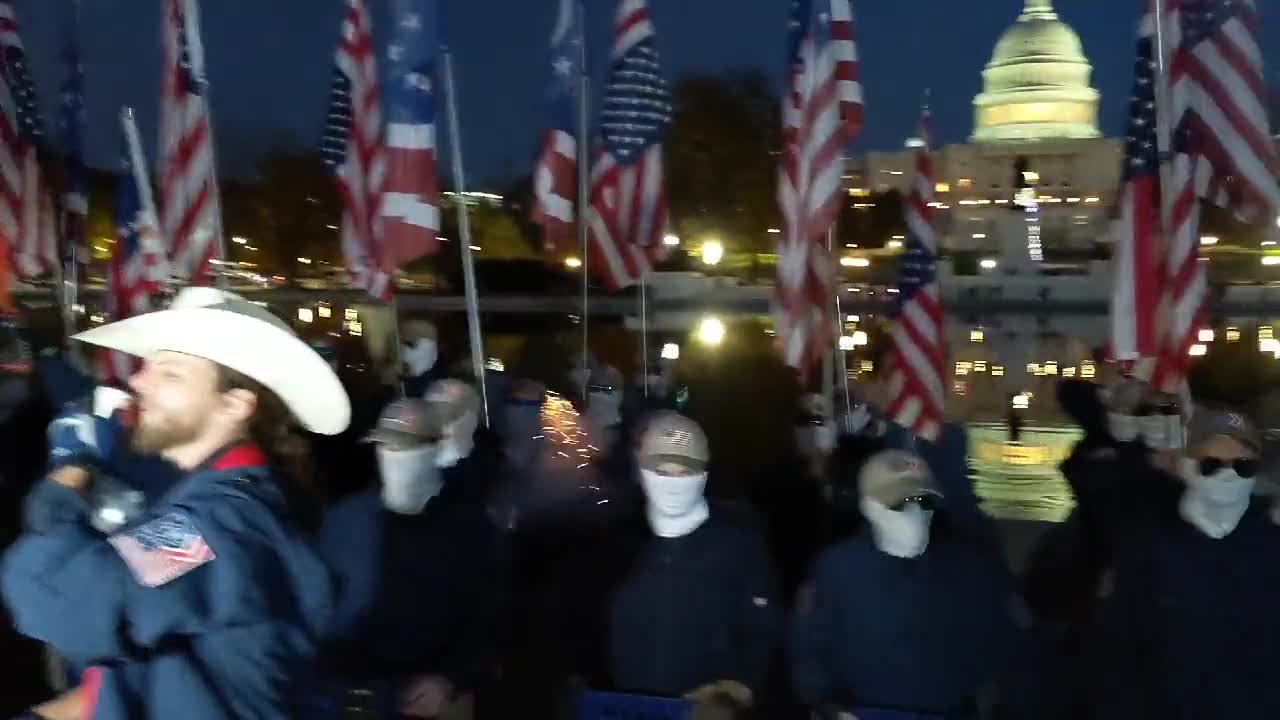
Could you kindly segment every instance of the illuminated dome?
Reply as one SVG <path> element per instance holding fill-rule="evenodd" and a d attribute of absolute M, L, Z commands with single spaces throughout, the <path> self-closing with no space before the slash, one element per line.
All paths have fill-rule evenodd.
<path fill-rule="evenodd" d="M 1097 119 L 1099 94 L 1090 84 L 1091 67 L 1076 33 L 1058 18 L 1052 7 L 1052 0 L 1026 0 L 1024 10 L 1015 23 L 998 41 L 991 60 L 984 71 L 984 91 L 975 98 L 975 122 L 974 141 L 995 143 L 1070 138 L 1095 138 L 1100 136 Z"/>

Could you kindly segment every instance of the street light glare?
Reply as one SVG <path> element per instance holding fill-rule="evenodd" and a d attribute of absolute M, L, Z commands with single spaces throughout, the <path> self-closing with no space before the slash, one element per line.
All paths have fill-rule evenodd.
<path fill-rule="evenodd" d="M 716 265 L 723 259 L 724 253 L 723 245 L 717 240 L 709 240 L 703 243 L 702 252 L 702 262 L 707 265 Z"/>
<path fill-rule="evenodd" d="M 666 234 L 663 239 L 664 245 L 673 247 L 679 245 L 681 241 L 680 236 L 673 234 Z"/>
<path fill-rule="evenodd" d="M 248 243 L 248 239 L 244 237 L 238 236 L 232 236 L 232 242 L 236 244 L 245 245 Z"/>
<path fill-rule="evenodd" d="M 725 326 L 721 320 L 714 316 L 707 316 L 700 321 L 696 333 L 698 341 L 707 346 L 712 347 L 719 346 L 723 341 L 726 334 L 726 330 Z"/>
<path fill-rule="evenodd" d="M 565 266 L 570 269 L 578 269 L 582 267 L 582 261 L 578 258 L 574 256 L 568 256 L 564 261 Z"/>

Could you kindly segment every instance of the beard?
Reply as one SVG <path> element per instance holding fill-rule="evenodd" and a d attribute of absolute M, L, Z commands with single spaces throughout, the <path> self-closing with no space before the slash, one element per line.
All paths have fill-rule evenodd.
<path fill-rule="evenodd" d="M 134 452 L 145 455 L 155 455 L 173 447 L 189 443 L 199 436 L 199 429 L 194 425 L 185 424 L 174 421 L 149 423 L 139 420 L 138 424 L 129 434 L 128 442 Z"/>

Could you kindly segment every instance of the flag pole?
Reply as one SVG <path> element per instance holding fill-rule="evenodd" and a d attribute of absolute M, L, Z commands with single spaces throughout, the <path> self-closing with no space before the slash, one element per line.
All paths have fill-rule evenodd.
<path fill-rule="evenodd" d="M 138 190 L 140 203 L 145 218 L 151 223 L 153 228 L 158 227 L 158 218 L 150 181 L 147 175 L 147 167 L 143 148 L 135 119 L 133 108 L 126 106 L 121 109 L 120 118 L 128 149 L 132 177 Z M 139 237 L 144 246 L 139 249 L 144 258 L 150 252 L 155 257 L 164 257 L 163 248 L 158 247 L 157 238 L 153 233 L 140 232 Z M 153 247 L 145 247 L 149 241 Z"/>
<path fill-rule="evenodd" d="M 465 199 L 466 178 L 464 172 L 456 88 L 451 52 L 447 45 L 442 45 L 441 52 L 447 102 L 446 106 L 450 129 L 450 143 L 452 172 L 461 240 L 461 254 L 463 266 L 466 306 L 473 371 L 479 388 L 482 404 L 482 419 L 487 428 L 490 424 L 487 390 L 485 381 L 483 348 L 473 256 L 471 248 L 471 231 Z"/>
<path fill-rule="evenodd" d="M 60 286 L 62 290 L 62 303 L 65 346 L 70 349 L 69 338 L 77 332 L 75 307 L 79 299 L 80 271 L 80 257 L 81 247 L 76 244 L 77 238 L 67 237 L 66 228 L 62 226 L 67 254 L 60 264 L 61 268 Z M 73 120 L 74 125 L 69 132 L 79 135 L 80 149 L 79 167 L 81 179 L 86 181 L 83 198 L 85 210 L 78 240 L 83 244 L 87 243 L 88 223 L 88 194 L 87 179 L 84 173 L 83 148 L 83 125 Z M 76 48 L 72 73 L 81 74 L 82 59 L 79 55 L 79 35 L 81 19 L 81 0 L 73 0 L 72 40 Z M 79 94 L 78 105 L 79 112 L 83 115 L 83 77 L 77 80 Z M 65 209 L 72 193 L 68 191 L 63 194 L 61 219 L 65 220 L 69 216 Z"/>
<path fill-rule="evenodd" d="M 211 201 L 214 207 L 215 252 L 219 261 L 227 261 L 226 241 L 224 233 L 221 201 L 220 176 L 217 169 L 216 152 L 216 135 L 213 120 L 210 85 L 205 70 L 204 48 L 200 31 L 197 0 L 182 0 L 184 29 L 187 38 L 189 55 L 193 73 L 197 81 L 202 84 L 206 120 L 209 127 L 210 159 L 214 187 Z M 215 282 L 218 288 L 225 290 L 227 281 L 224 273 L 220 271 L 215 273 Z"/>
<path fill-rule="evenodd" d="M 1160 237 L 1163 248 L 1161 256 L 1168 250 L 1169 234 L 1173 230 L 1172 209 L 1172 158 L 1171 154 L 1172 130 L 1169 117 L 1171 101 L 1169 96 L 1168 71 L 1165 30 L 1166 0 L 1154 0 L 1156 83 L 1155 91 L 1156 113 L 1156 133 L 1160 196 Z M 1166 331 L 1170 322 L 1169 313 L 1173 311 L 1167 304 L 1163 296 L 1157 304 L 1156 328 L 1158 346 L 1154 349 L 1158 355 L 1163 352 Z M 1167 268 L 1161 267 L 1163 271 L 1167 280 Z M 1134 357 L 1118 359 L 1138 359 Z"/>
<path fill-rule="evenodd" d="M 647 337 L 647 292 L 646 292 L 648 269 L 642 269 L 640 276 L 640 289 L 639 296 L 641 327 L 642 377 L 645 399 L 649 397 Z"/>
<path fill-rule="evenodd" d="M 835 340 L 832 350 L 833 363 L 837 352 L 839 353 L 843 393 L 847 420 L 852 411 L 851 397 L 848 378 L 847 361 L 847 352 L 840 345 L 840 340 L 843 334 L 843 317 L 840 298 L 841 292 L 841 283 L 837 280 L 833 285 L 835 290 L 834 295 L 835 321 Z M 838 223 L 838 218 L 832 225 L 827 234 L 827 246 L 829 257 L 832 257 Z M 829 396 L 834 393 L 834 386 L 826 400 L 831 403 L 833 417 L 834 415 L 834 403 Z M 851 432 L 851 428 L 846 427 L 846 432 Z M 830 371 L 826 374 L 830 377 Z"/>
<path fill-rule="evenodd" d="M 577 152 L 577 237 L 582 257 L 582 366 L 584 371 L 581 395 L 584 409 L 589 402 L 588 386 L 590 361 L 589 323 L 590 254 L 588 224 L 590 158 L 590 114 L 589 107 L 590 73 L 586 62 L 585 23 L 585 3 L 579 0 L 577 4 L 578 20 L 582 27 L 579 50 L 578 127 Z"/>

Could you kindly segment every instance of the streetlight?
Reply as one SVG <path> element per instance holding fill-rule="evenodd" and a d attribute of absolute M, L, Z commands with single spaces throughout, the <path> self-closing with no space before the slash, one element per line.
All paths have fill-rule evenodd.
<path fill-rule="evenodd" d="M 851 257 L 847 256 L 841 258 L 840 263 L 843 267 L 864 268 L 870 267 L 870 259 L 859 257 Z"/>
<path fill-rule="evenodd" d="M 302 257 L 298 257 L 297 260 L 300 264 L 308 265 L 312 264 L 312 260 L 310 258 Z"/>
<path fill-rule="evenodd" d="M 1215 236 L 1209 236 L 1207 235 L 1200 238 L 1200 244 L 1203 246 L 1211 246 L 1215 245 L 1219 243 L 1219 238 Z"/>
<path fill-rule="evenodd" d="M 248 239 L 244 237 L 240 236 L 234 236 L 231 238 L 233 243 L 241 245 L 247 245 Z"/>
<path fill-rule="evenodd" d="M 582 267 L 582 261 L 575 256 L 569 256 L 564 261 L 565 266 L 569 269 L 574 270 L 578 269 Z"/>
<path fill-rule="evenodd" d="M 661 358 L 665 360 L 678 360 L 680 356 L 680 346 L 675 343 L 667 343 L 662 347 L 661 354 Z"/>
<path fill-rule="evenodd" d="M 709 240 L 704 242 L 701 253 L 702 261 L 704 264 L 712 266 L 716 265 L 723 259 L 724 253 L 724 248 L 721 242 L 717 240 Z"/>
<path fill-rule="evenodd" d="M 696 335 L 698 341 L 707 346 L 712 347 L 717 347 L 722 343 L 726 334 L 726 329 L 722 321 L 718 318 L 714 316 L 707 316 L 702 319 L 697 328 Z"/>
<path fill-rule="evenodd" d="M 980 260 L 979 264 L 982 269 L 989 270 L 995 269 L 998 265 L 998 261 L 994 259 L 990 258 L 985 258 Z"/>
<path fill-rule="evenodd" d="M 681 241 L 680 237 L 675 234 L 666 234 L 663 239 L 664 246 L 674 247 L 680 245 Z"/>

